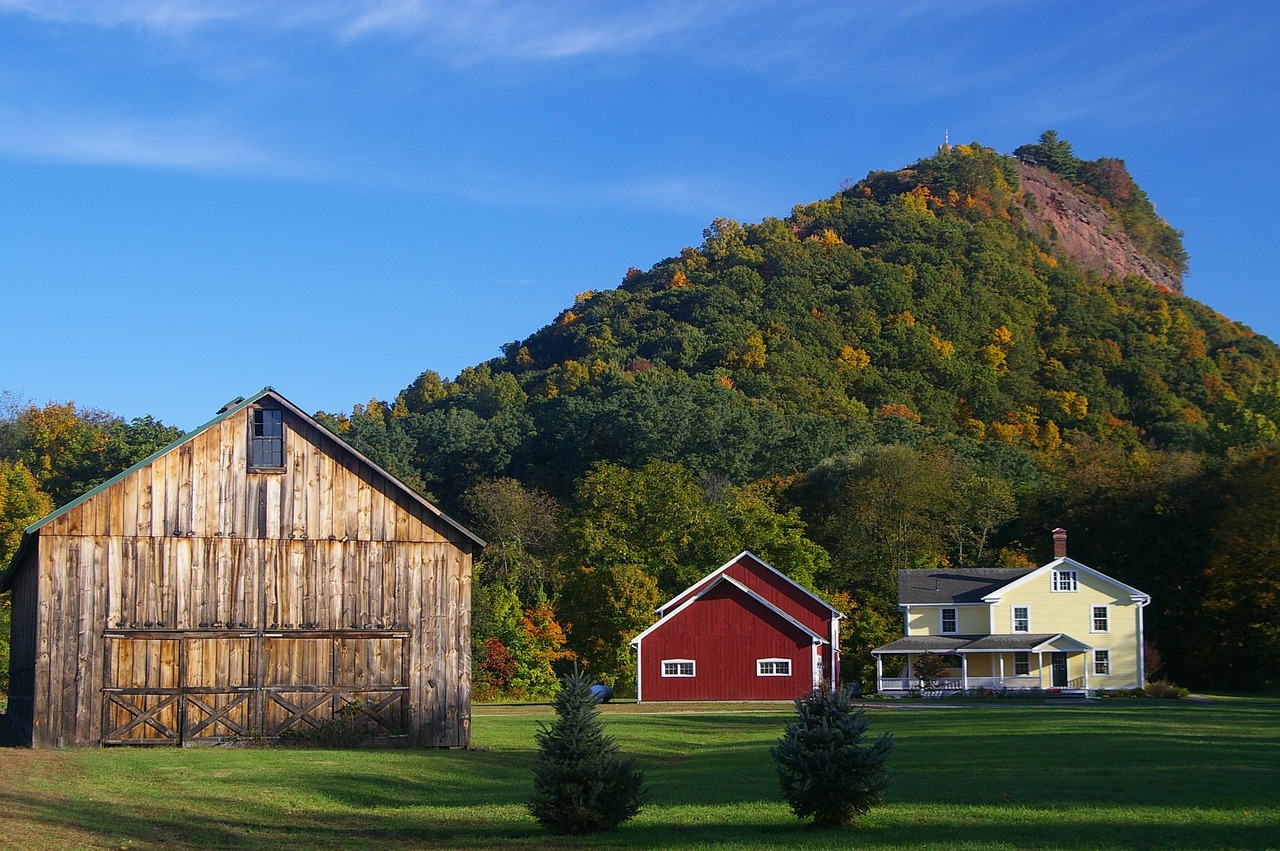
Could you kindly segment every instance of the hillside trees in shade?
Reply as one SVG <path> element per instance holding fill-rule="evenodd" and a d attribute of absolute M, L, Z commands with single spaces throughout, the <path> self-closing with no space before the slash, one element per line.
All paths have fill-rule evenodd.
<path fill-rule="evenodd" d="M 19 547 L 24 529 L 52 510 L 53 506 L 51 499 L 41 491 L 35 478 L 22 461 L 7 461 L 0 458 L 0 574 L 4 571 Z M 11 604 L 9 592 L 0 594 L 0 692 L 7 693 L 9 672 Z"/>
<path fill-rule="evenodd" d="M 809 472 L 791 492 L 813 522 L 814 536 L 831 555 L 831 572 L 818 578 L 827 587 L 851 591 L 860 600 L 883 612 L 892 612 L 897 600 L 896 571 L 919 567 L 985 567 L 994 564 L 992 541 L 996 530 L 1015 517 L 1016 504 L 1011 484 L 998 476 L 978 474 L 963 461 L 938 447 L 922 448 L 894 444 L 871 447 L 859 453 L 830 459 Z"/>
<path fill-rule="evenodd" d="M 1239 688 L 1273 687 L 1280 682 L 1280 449 L 1274 445 L 1244 457 L 1233 466 L 1220 491 L 1215 521 L 1211 529 L 1208 564 L 1204 579 L 1204 598 L 1195 636 L 1202 652 L 1180 659 L 1184 667 L 1190 663 L 1198 668 L 1190 672 L 1198 681 L 1224 683 Z"/>
<path fill-rule="evenodd" d="M 547 493 L 525 487 L 510 477 L 480 481 L 464 494 L 462 504 L 469 526 L 489 542 L 475 560 L 472 593 L 472 636 L 473 680 L 478 698 L 487 699 L 501 696 L 522 699 L 547 698 L 553 695 L 558 684 L 553 664 L 568 657 L 565 629 L 559 621 L 554 601 L 548 596 L 555 588 L 551 562 L 558 539 L 558 504 Z"/>

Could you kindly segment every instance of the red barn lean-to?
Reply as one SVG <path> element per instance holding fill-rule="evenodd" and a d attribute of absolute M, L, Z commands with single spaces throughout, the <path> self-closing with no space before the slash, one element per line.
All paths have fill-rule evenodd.
<path fill-rule="evenodd" d="M 840 612 L 750 552 L 743 552 L 657 609 L 660 619 L 630 642 L 637 652 L 637 695 L 639 700 L 790 700 L 821 686 L 838 687 Z"/>
<path fill-rule="evenodd" d="M 307 733 L 338 716 L 373 736 L 423 746 L 467 746 L 470 741 L 470 590 L 472 554 L 485 543 L 323 427 L 271 388 L 226 406 L 213 420 L 29 527 L 0 587 L 12 591 L 10 721 L 31 745 L 182 744 Z"/>

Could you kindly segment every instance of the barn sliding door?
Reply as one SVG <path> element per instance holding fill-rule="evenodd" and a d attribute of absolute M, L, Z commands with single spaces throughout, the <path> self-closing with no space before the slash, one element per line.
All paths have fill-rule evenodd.
<path fill-rule="evenodd" d="M 270 738 L 316 731 L 336 717 L 354 731 L 380 737 L 397 737 L 405 734 L 407 707 L 407 635 L 330 634 L 299 636 L 272 634 L 141 636 L 136 634 L 106 635 L 106 669 L 103 744 L 181 744 L 263 736 Z"/>
<path fill-rule="evenodd" d="M 303 734 L 319 729 L 329 719 L 339 718 L 359 731 L 375 736 L 399 736 L 404 734 L 407 691 L 405 668 L 407 657 L 406 638 L 266 636 L 263 643 L 263 734 L 273 738 L 291 732 Z"/>

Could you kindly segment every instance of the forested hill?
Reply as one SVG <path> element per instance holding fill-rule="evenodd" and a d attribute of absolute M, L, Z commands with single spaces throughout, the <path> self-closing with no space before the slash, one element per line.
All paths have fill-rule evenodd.
<path fill-rule="evenodd" d="M 1155 595 L 1151 624 L 1175 674 L 1205 681 L 1258 662 L 1238 648 L 1276 613 L 1242 613 L 1236 588 L 1280 570 L 1219 530 L 1249 524 L 1233 488 L 1271 480 L 1280 421 L 1280 352 L 1274 344 L 1179 293 L 1187 259 L 1181 241 L 1117 159 L 1082 160 L 1051 130 L 1010 157 L 976 144 L 952 146 L 898 171 L 876 171 L 831 197 L 754 224 L 716 219 L 697 246 L 576 298 L 554 321 L 449 381 L 426 371 L 400 394 L 324 419 L 359 448 L 463 517 L 490 541 L 477 586 L 477 641 L 517 642 L 510 611 L 537 611 L 565 622 L 578 659 L 606 675 L 627 669 L 626 639 L 648 623 L 654 602 L 746 547 L 853 610 L 847 659 L 856 668 L 861 651 L 896 632 L 893 570 L 902 567 L 970 567 L 1043 561 L 1053 525 L 1070 528 L 1073 554 Z M 477 671 L 496 659 L 477 644 Z"/>
<path fill-rule="evenodd" d="M 449 503 L 481 478 L 510 475 L 563 496 L 600 459 L 636 465 L 655 458 L 678 462 L 701 475 L 720 475 L 738 483 L 808 470 L 826 458 L 874 443 L 938 441 L 967 456 L 1021 459 L 1049 455 L 1080 438 L 1218 453 L 1264 440 L 1275 426 L 1280 358 L 1274 344 L 1172 290 L 1187 262 L 1177 233 L 1159 218 L 1118 159 L 1084 163 L 1071 157 L 1070 146 L 1047 133 L 1039 145 L 1025 146 L 1023 163 L 975 144 L 951 147 L 898 172 L 876 172 L 830 199 L 795 207 L 789 216 L 746 225 L 720 218 L 705 231 L 705 242 L 643 271 L 631 268 L 620 286 L 583 293 L 549 325 L 449 382 L 427 371 L 391 402 L 360 407 L 341 427 L 400 472 Z M 1069 238 L 1019 177 L 1020 169 L 1086 208 L 1109 214 L 1107 233 L 1090 242 L 1077 231 Z M 1096 254 L 1110 244 L 1163 273 L 1158 286 L 1142 276 L 1106 274 Z M 1084 173 L 1093 183 L 1070 183 Z"/>

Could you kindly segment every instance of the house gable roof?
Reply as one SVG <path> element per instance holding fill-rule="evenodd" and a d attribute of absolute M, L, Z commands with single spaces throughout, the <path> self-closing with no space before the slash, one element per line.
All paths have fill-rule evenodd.
<path fill-rule="evenodd" d="M 722 575 L 745 558 L 749 559 L 755 564 L 769 571 L 784 582 L 813 600 L 822 607 L 830 611 L 835 619 L 844 618 L 843 614 L 825 601 L 749 551 L 744 550 L 715 570 L 703 577 L 657 608 L 655 612 L 664 617 L 666 612 L 676 605 L 683 605 L 686 597 L 705 586 L 709 587 L 715 578 Z"/>
<path fill-rule="evenodd" d="M 215 417 L 95 487 L 89 490 L 27 527 L 20 543 L 4 574 L 0 578 L 0 591 L 9 590 L 14 570 L 29 549 L 30 543 L 42 527 L 142 469 L 151 463 L 246 408 L 268 400 L 315 427 L 320 433 L 374 471 L 411 502 L 442 521 L 480 548 L 487 543 L 372 461 L 274 390 L 268 386 L 249 397 L 239 399 L 223 407 Z"/>
<path fill-rule="evenodd" d="M 1044 575 L 1049 572 L 1063 569 L 1072 570 L 1092 576 L 1115 587 L 1125 594 L 1129 595 L 1134 603 L 1145 605 L 1151 600 L 1149 595 L 1099 571 L 1068 557 L 1059 557 L 1046 564 L 1031 570 L 1001 586 L 990 590 L 986 595 L 982 597 L 982 601 L 990 603 L 997 602 L 1005 593 Z"/>
<path fill-rule="evenodd" d="M 1016 580 L 1036 570 L 1035 568 L 993 568 L 989 569 L 955 570 L 909 569 L 898 571 L 899 605 L 967 603 L 982 603 L 988 595 Z"/>
<path fill-rule="evenodd" d="M 762 606 L 768 611 L 791 626 L 808 636 L 814 644 L 827 644 L 827 640 L 742 583 L 720 572 L 715 578 L 698 589 L 697 593 L 689 596 L 679 605 L 631 640 L 631 645 L 636 646 L 647 636 L 691 606 L 723 582 Z"/>

